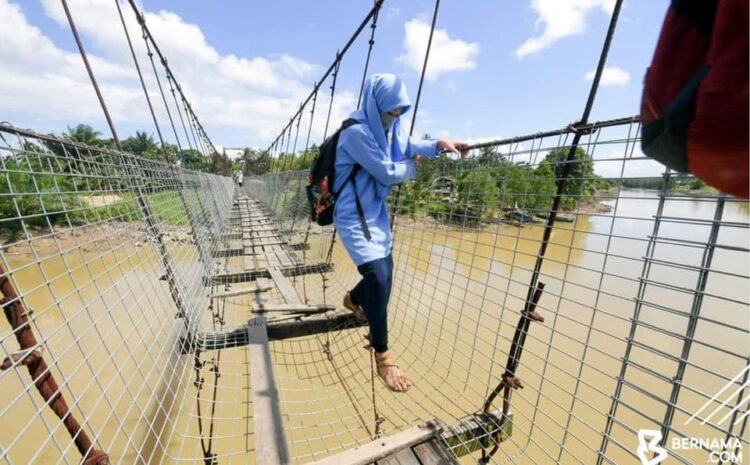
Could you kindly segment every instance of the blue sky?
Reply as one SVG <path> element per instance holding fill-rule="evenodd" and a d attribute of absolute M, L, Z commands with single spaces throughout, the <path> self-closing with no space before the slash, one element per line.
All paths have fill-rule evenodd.
<path fill-rule="evenodd" d="M 613 0 L 442 0 L 429 80 L 425 83 L 416 132 L 445 137 L 477 139 L 514 136 L 564 126 L 580 116 L 590 84 L 585 75 L 594 69 L 607 26 Z M 274 138 L 369 9 L 372 0 L 337 0 L 252 2 L 230 1 L 141 0 L 147 19 L 210 136 L 217 145 L 264 147 Z M 8 26 L 0 32 L 0 41 L 11 46 L 0 52 L 0 119 L 41 131 L 61 133 L 69 125 L 85 122 L 109 134 L 57 0 L 0 0 L 0 15 Z M 154 132 L 116 14 L 114 0 L 68 0 L 121 134 L 125 137 L 138 129 Z M 626 1 L 609 58 L 607 78 L 599 93 L 592 120 L 636 115 L 639 106 L 642 76 L 651 58 L 668 0 L 632 0 Z M 394 72 L 404 77 L 412 97 L 416 97 L 419 65 L 434 2 L 423 0 L 386 0 L 377 28 L 371 72 Z M 339 95 L 334 103 L 333 119 L 343 118 L 355 103 L 366 50 L 367 29 L 346 57 L 340 74 Z M 139 34 L 132 22 L 131 32 L 142 50 Z M 313 138 L 321 134 L 317 121 Z M 141 49 L 141 67 L 147 66 Z M 149 77 L 152 94 L 156 83 Z M 125 9 L 131 23 L 132 11 Z"/>

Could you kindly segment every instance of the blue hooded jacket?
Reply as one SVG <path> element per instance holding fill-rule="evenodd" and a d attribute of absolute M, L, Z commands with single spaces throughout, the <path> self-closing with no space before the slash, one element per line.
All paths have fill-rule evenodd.
<path fill-rule="evenodd" d="M 433 156 L 438 155 L 437 142 L 433 140 L 413 140 L 400 131 L 400 117 L 395 119 L 388 133 L 384 130 L 380 113 L 402 108 L 405 114 L 411 106 L 404 84 L 393 74 L 373 74 L 365 84 L 360 109 L 350 115 L 361 124 L 352 125 L 340 133 L 336 154 L 334 192 L 338 191 L 346 181 L 356 163 L 362 167 L 355 177 L 357 192 L 371 236 L 369 241 L 365 238 L 356 208 L 353 183 L 349 182 L 343 188 L 335 204 L 334 221 L 342 242 L 356 265 L 386 257 L 391 253 L 392 241 L 386 199 L 393 185 L 413 178 L 416 173 L 414 155 Z"/>

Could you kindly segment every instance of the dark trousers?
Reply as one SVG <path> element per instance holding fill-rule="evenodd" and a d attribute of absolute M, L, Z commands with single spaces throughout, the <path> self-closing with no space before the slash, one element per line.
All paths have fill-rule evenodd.
<path fill-rule="evenodd" d="M 350 294 L 353 303 L 362 307 L 369 323 L 370 329 L 371 344 L 375 351 L 381 353 L 388 350 L 387 308 L 390 296 L 392 284 L 393 261 L 390 253 L 387 257 L 368 262 L 358 266 L 358 270 L 362 277 L 361 281 L 353 288 Z"/>

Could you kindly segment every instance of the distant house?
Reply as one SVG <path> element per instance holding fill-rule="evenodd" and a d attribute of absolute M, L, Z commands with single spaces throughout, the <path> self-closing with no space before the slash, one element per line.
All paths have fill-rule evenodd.
<path fill-rule="evenodd" d="M 431 182 L 430 191 L 434 197 L 444 202 L 452 203 L 458 201 L 458 180 L 445 176 L 441 176 L 436 178 Z"/>

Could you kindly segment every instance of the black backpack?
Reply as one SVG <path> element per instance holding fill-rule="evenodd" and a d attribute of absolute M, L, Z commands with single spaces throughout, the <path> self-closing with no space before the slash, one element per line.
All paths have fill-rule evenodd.
<path fill-rule="evenodd" d="M 309 176 L 309 182 L 306 188 L 311 214 L 311 220 L 322 226 L 333 224 L 333 212 L 336 200 L 348 182 L 353 183 L 356 206 L 363 232 L 368 241 L 372 239 L 365 219 L 363 209 L 356 191 L 356 184 L 355 177 L 361 168 L 360 164 L 355 164 L 350 174 L 338 191 L 334 192 L 333 188 L 335 176 L 336 149 L 341 131 L 355 124 L 360 124 L 357 120 L 351 118 L 344 121 L 339 129 L 322 143 L 310 169 Z"/>

